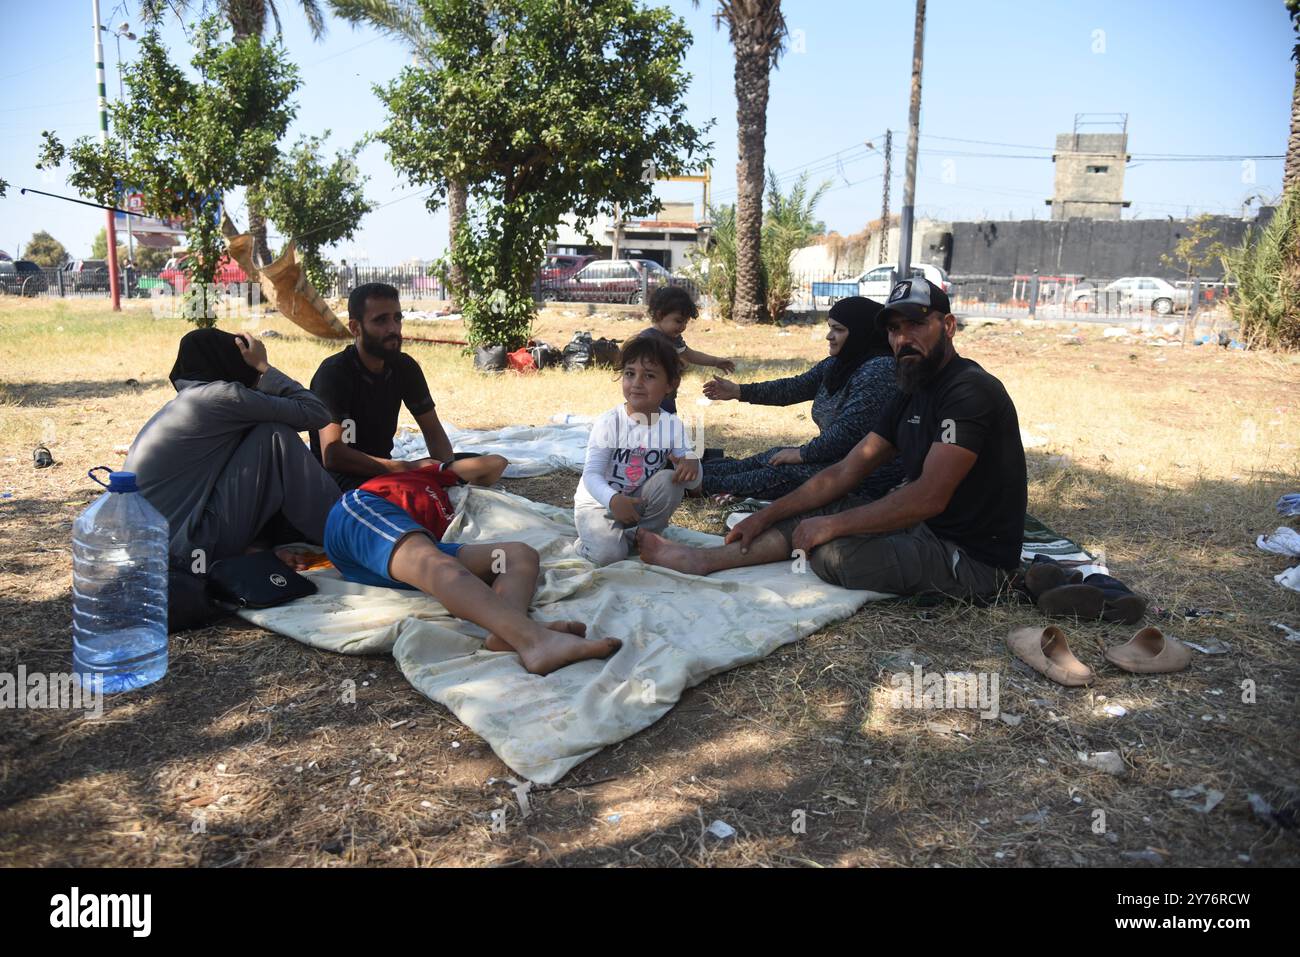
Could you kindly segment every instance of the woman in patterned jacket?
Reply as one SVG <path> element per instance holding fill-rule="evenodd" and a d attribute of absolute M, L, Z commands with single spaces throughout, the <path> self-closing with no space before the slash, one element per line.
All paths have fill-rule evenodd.
<path fill-rule="evenodd" d="M 704 395 L 713 400 L 735 399 L 756 404 L 788 406 L 812 400 L 812 417 L 820 431 L 817 437 L 797 448 L 774 448 L 743 459 L 720 459 L 705 464 L 702 493 L 716 496 L 773 499 L 789 493 L 823 469 L 843 458 L 871 429 L 880 413 L 896 394 L 895 361 L 885 333 L 875 329 L 875 315 L 884 307 L 868 298 L 854 296 L 837 301 L 828 315 L 828 357 L 797 377 L 741 385 L 716 376 L 704 385 Z M 859 493 L 878 499 L 902 479 L 901 464 L 894 462 L 871 473 Z"/>

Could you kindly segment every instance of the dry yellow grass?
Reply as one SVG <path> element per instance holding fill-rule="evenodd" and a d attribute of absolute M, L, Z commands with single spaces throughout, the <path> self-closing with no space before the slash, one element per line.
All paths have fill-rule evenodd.
<path fill-rule="evenodd" d="M 1048 441 L 1030 452 L 1030 511 L 1091 548 L 1104 548 L 1112 571 L 1168 609 L 1211 608 L 1215 615 L 1158 622 L 1181 638 L 1225 641 L 1229 654 L 1196 657 L 1191 670 L 1172 677 L 1137 678 L 1102 665 L 1092 690 L 1067 691 L 1015 667 L 1001 642 L 1009 628 L 1042 621 L 1031 606 L 878 604 L 761 662 L 709 679 L 657 725 L 584 763 L 558 787 L 533 794 L 533 816 L 522 822 L 500 763 L 480 739 L 409 687 L 390 660 L 330 656 L 237 622 L 173 637 L 169 677 L 96 723 L 54 711 L 10 713 L 0 745 L 0 864 L 410 864 L 1133 865 L 1125 852 L 1188 865 L 1295 864 L 1296 834 L 1256 820 L 1245 799 L 1258 792 L 1280 807 L 1300 780 L 1295 734 L 1298 646 L 1283 641 L 1273 621 L 1300 628 L 1300 598 L 1270 581 L 1286 562 L 1253 548 L 1254 536 L 1281 523 L 1272 506 L 1282 492 L 1300 490 L 1295 421 L 1300 395 L 1298 357 L 1119 344 L 1086 327 L 1072 345 L 1065 329 L 999 325 L 960 332 L 957 347 L 1001 378 L 1017 403 L 1023 429 Z M 68 667 L 70 520 L 99 491 L 84 475 L 95 464 L 115 465 L 140 426 L 172 393 L 166 379 L 184 323 L 154 320 L 144 303 L 114 317 L 101 303 L 0 302 L 0 435 L 0 608 L 9 626 L 0 642 L 0 670 Z M 596 414 L 619 401 L 610 372 L 478 377 L 455 347 L 414 345 L 444 417 L 462 428 L 545 422 L 555 411 Z M 907 648 L 929 657 L 932 669 L 999 673 L 1003 710 L 1021 718 L 1016 726 L 953 713 L 888 708 L 889 656 Z M 687 334 L 692 347 L 737 358 L 742 382 L 797 372 L 825 353 L 819 327 L 741 329 L 700 319 Z M 739 454 L 807 438 L 807 410 L 696 404 L 705 372 L 692 370 L 681 389 L 680 408 L 705 417 L 709 443 Z M 303 381 L 338 344 L 305 339 L 276 318 L 257 325 L 286 335 L 267 341 L 272 363 Z M 623 339 L 643 320 L 558 312 L 542 316 L 536 334 L 561 347 L 578 328 Z M 1127 636 L 1118 625 L 1067 625 L 1077 653 L 1096 667 L 1102 648 Z M 558 505 L 570 501 L 576 477 L 559 474 L 507 487 Z M 1203 816 L 1166 792 L 1202 784 L 1225 793 L 1223 804 Z M 1129 771 L 1115 778 L 1078 765 L 1077 751 L 1119 750 Z M 684 524 L 716 530 L 718 510 L 693 502 L 681 513 Z M 408 327 L 411 335 L 458 338 L 452 322 Z M 703 833 L 715 818 L 735 826 L 738 837 L 722 842 Z M 37 472 L 29 455 L 42 441 L 60 464 Z M 356 707 L 340 706 L 337 690 L 349 678 L 362 690 Z M 491 812 L 504 809 L 507 830 L 493 831 Z M 1241 701 L 1245 680 L 1256 683 L 1255 704 Z M 1129 710 L 1117 720 L 1101 710 L 1116 702 Z M 1096 810 L 1106 814 L 1106 833 L 1093 832 Z"/>

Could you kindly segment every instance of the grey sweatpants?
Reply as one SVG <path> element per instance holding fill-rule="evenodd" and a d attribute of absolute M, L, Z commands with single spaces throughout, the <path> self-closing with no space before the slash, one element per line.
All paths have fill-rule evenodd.
<path fill-rule="evenodd" d="M 597 505 L 575 504 L 575 523 L 578 533 L 578 539 L 575 547 L 578 554 L 599 566 L 610 564 L 627 558 L 634 545 L 637 527 L 659 533 L 667 526 L 672 514 L 680 504 L 686 490 L 699 488 L 701 476 L 689 483 L 674 483 L 676 472 L 670 469 L 661 469 L 630 497 L 645 504 L 637 526 L 627 526 L 618 521 L 607 508 Z"/>
<path fill-rule="evenodd" d="M 909 528 L 889 533 L 854 535 L 834 539 L 814 549 L 807 557 L 808 565 L 821 580 L 846 588 L 876 591 L 898 595 L 935 593 L 954 598 L 988 597 L 997 594 L 1009 577 L 1009 572 L 972 558 L 956 543 L 940 538 L 922 521 Z M 791 545 L 794 531 L 801 519 L 840 512 L 870 503 L 871 499 L 849 496 L 822 508 L 777 523 L 771 528 L 781 533 Z"/>
<path fill-rule="evenodd" d="M 251 428 L 221 471 L 190 538 L 190 548 L 205 549 L 207 563 L 243 554 L 268 522 L 280 515 L 301 533 L 307 542 L 323 544 L 326 519 L 341 492 L 291 426 L 266 422 Z M 178 556 L 189 562 L 191 554 Z"/>

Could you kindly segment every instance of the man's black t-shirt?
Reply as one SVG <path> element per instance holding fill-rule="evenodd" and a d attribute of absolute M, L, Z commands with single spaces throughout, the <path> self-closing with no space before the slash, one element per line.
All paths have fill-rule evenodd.
<path fill-rule="evenodd" d="M 419 363 L 404 352 L 385 362 L 380 374 L 373 374 L 363 365 L 354 344 L 323 361 L 313 377 L 310 388 L 330 409 L 333 423 L 344 426 L 344 440 L 353 448 L 372 456 L 386 458 L 390 457 L 401 404 L 414 416 L 419 416 L 435 407 Z M 314 431 L 310 434 L 311 450 L 321 460 L 320 435 Z"/>
<path fill-rule="evenodd" d="M 925 522 L 935 534 L 962 547 L 972 558 L 1008 570 L 1016 568 L 1020 560 L 1027 500 L 1027 471 L 1016 410 L 1002 383 L 973 361 L 956 355 L 929 384 L 911 394 L 900 393 L 883 412 L 873 430 L 897 448 L 908 482 L 917 480 L 933 443 L 955 444 L 978 455 L 975 464 L 957 487 L 945 511 Z"/>

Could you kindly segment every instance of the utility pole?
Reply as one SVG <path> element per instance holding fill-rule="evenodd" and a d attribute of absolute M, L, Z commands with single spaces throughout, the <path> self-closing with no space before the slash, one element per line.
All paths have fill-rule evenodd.
<path fill-rule="evenodd" d="M 615 202 L 614 207 L 614 225 L 612 246 L 610 260 L 619 259 L 621 254 L 622 236 L 622 219 L 621 204 Z"/>
<path fill-rule="evenodd" d="M 898 279 L 911 278 L 912 238 L 914 211 L 916 168 L 918 145 L 925 16 L 926 0 L 917 0 L 914 39 L 914 45 L 904 195 L 900 221 L 900 245 Z"/>
<path fill-rule="evenodd" d="M 91 0 L 93 16 L 94 50 L 100 118 L 100 145 L 107 147 L 109 142 L 108 131 L 108 121 L 104 59 L 100 18 L 99 0 Z M 121 311 L 116 244 L 116 230 L 113 210 L 106 212 L 107 222 L 106 232 L 110 291 L 113 311 Z"/>
<path fill-rule="evenodd" d="M 892 153 L 892 131 L 887 129 L 885 133 L 883 185 L 881 227 L 882 231 L 879 251 L 878 264 L 884 264 L 888 256 L 888 245 L 890 194 L 891 161 Z"/>

